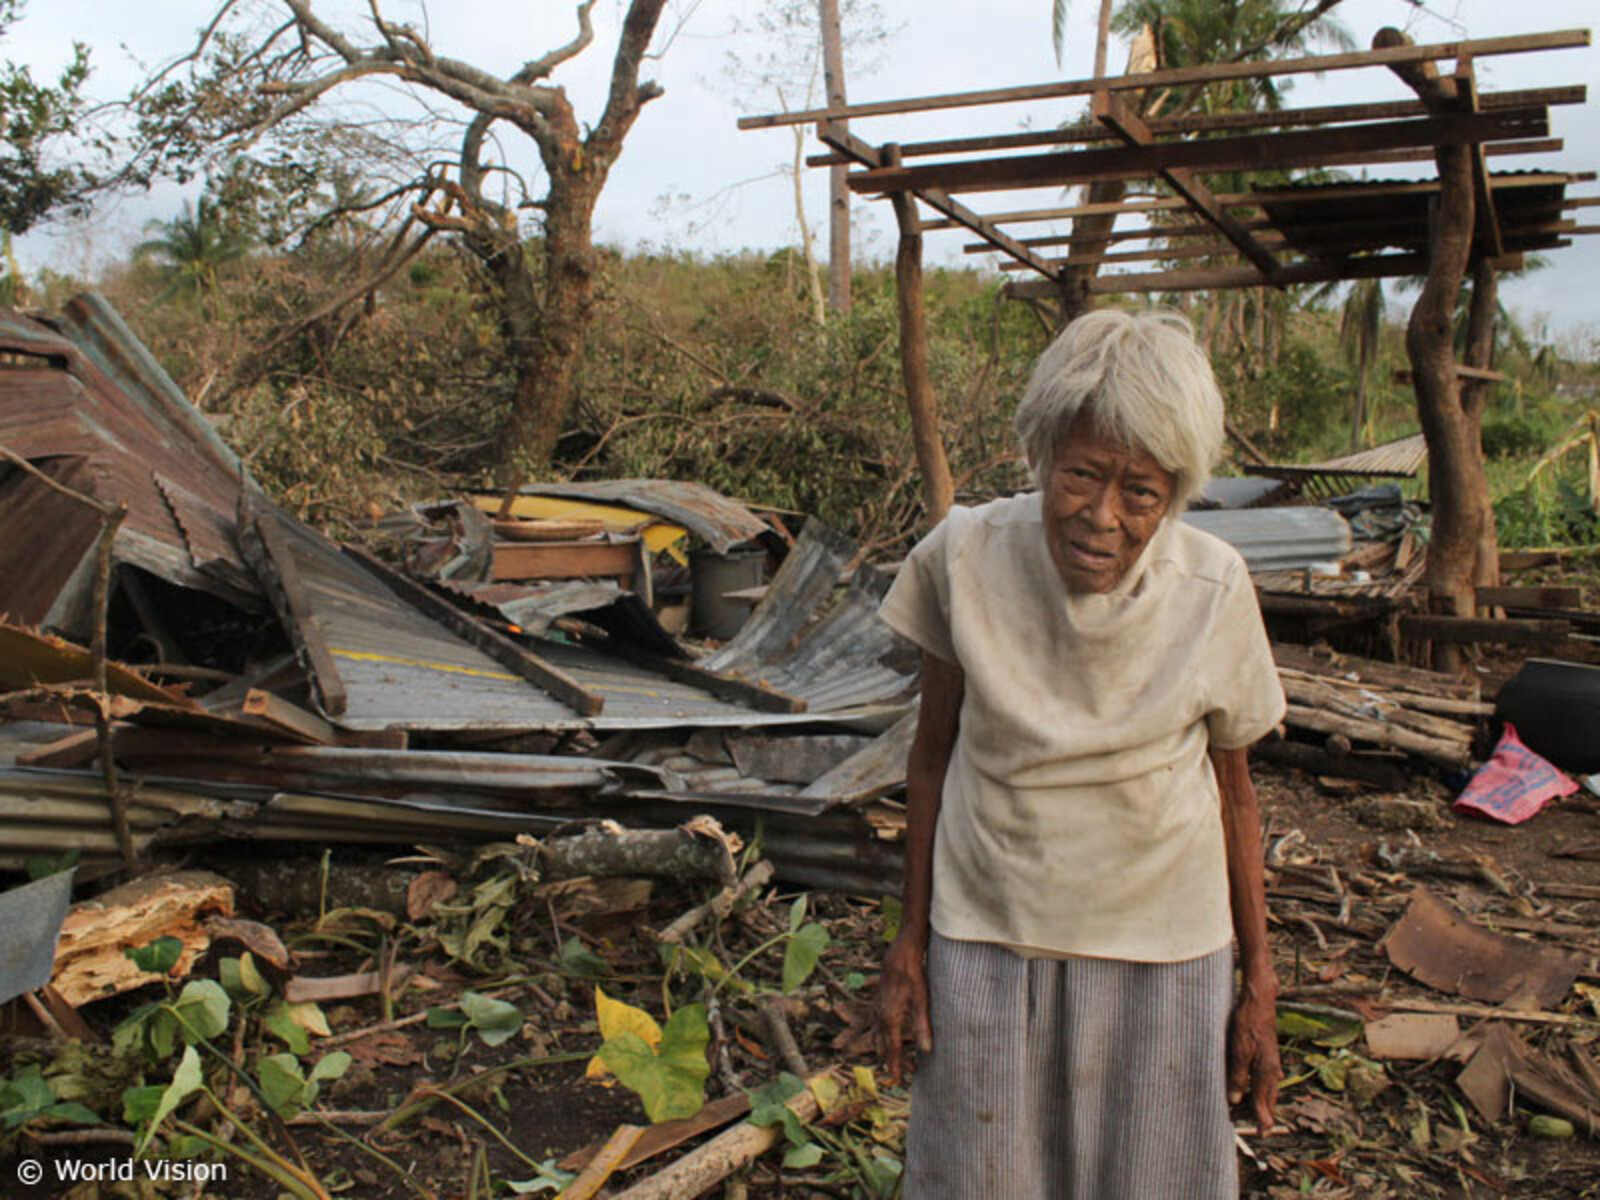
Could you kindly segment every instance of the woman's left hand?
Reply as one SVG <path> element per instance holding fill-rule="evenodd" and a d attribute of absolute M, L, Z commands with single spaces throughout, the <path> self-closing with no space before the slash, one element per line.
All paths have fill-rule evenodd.
<path fill-rule="evenodd" d="M 1255 987 L 1245 984 L 1230 1018 L 1227 1048 L 1228 1074 L 1228 1097 L 1231 1104 L 1240 1104 L 1248 1091 L 1261 1137 L 1266 1137 L 1272 1127 L 1279 1086 L 1283 1076 L 1278 1050 L 1276 1010 L 1276 986 Z"/>

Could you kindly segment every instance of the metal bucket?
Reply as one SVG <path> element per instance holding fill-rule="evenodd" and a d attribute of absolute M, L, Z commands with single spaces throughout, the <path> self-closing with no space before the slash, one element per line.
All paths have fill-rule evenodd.
<path fill-rule="evenodd" d="M 703 549 L 691 553 L 691 628 L 702 636 L 726 641 L 736 635 L 752 611 L 752 606 L 727 600 L 724 594 L 760 585 L 764 582 L 766 551 L 759 547 L 732 550 L 727 556 Z"/>

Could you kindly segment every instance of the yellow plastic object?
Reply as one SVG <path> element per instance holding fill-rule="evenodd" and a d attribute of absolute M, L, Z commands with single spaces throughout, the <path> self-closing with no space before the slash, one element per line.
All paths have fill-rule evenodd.
<path fill-rule="evenodd" d="M 609 533 L 639 533 L 650 553 L 666 552 L 681 565 L 688 564 L 685 549 L 688 532 L 686 528 L 663 520 L 651 514 L 628 508 L 560 497 L 520 495 L 513 502 L 510 515 L 521 518 L 566 519 L 590 519 L 602 521 Z M 502 495 L 474 494 L 470 500 L 480 511 L 497 515 L 503 500 Z"/>

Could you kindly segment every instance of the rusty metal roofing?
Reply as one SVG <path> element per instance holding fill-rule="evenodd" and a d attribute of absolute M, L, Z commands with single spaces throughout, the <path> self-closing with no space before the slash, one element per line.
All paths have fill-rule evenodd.
<path fill-rule="evenodd" d="M 0 461 L 0 617 L 22 624 L 80 629 L 88 626 L 87 604 L 90 588 L 86 586 L 103 520 L 97 512 L 16 467 Z M 86 456 L 70 455 L 34 464 L 43 472 L 82 493 L 93 492 L 93 478 Z M 28 537 L 29 533 L 49 530 L 49 537 Z M 0 391 L 4 388 L 4 375 L 0 373 Z"/>
<path fill-rule="evenodd" d="M 0 309 L 0 353 L 16 356 L 0 373 L 0 444 L 29 461 L 81 458 L 84 463 L 72 475 L 98 501 L 127 504 L 127 516 L 116 538 L 115 561 L 138 566 L 180 585 L 206 590 L 239 604 L 253 605 L 257 587 L 232 541 L 231 531 L 238 490 L 238 462 L 111 309 L 99 297 L 82 296 L 69 303 L 63 318 L 50 324 Z M 83 634 L 81 596 L 90 582 L 79 558 L 76 569 L 40 567 L 23 575 L 0 577 L 0 611 L 43 612 L 71 632 Z M 0 525 L 0 558 L 26 558 L 52 543 L 61 506 L 32 504 L 16 514 L 23 519 Z M 83 519 L 67 522 L 81 544 Z"/>
<path fill-rule="evenodd" d="M 565 484 L 543 483 L 528 484 L 520 489 L 523 494 L 565 497 L 624 506 L 660 516 L 685 527 L 717 552 L 723 554 L 768 532 L 768 526 L 743 505 L 698 482 L 654 479 L 628 479 Z"/>

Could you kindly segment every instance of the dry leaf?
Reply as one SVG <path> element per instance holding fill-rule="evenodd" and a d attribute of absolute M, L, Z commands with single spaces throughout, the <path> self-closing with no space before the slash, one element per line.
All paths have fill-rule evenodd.
<path fill-rule="evenodd" d="M 456 880 L 444 871 L 426 871 L 415 877 L 408 886 L 406 906 L 408 919 L 414 922 L 426 917 L 435 904 L 449 899 L 455 895 L 458 887 Z"/>
<path fill-rule="evenodd" d="M 399 1030 L 374 1033 L 345 1045 L 344 1049 L 357 1061 L 371 1067 L 388 1065 L 395 1066 L 405 1066 L 419 1064 L 424 1061 L 424 1056 L 409 1036 Z"/>

